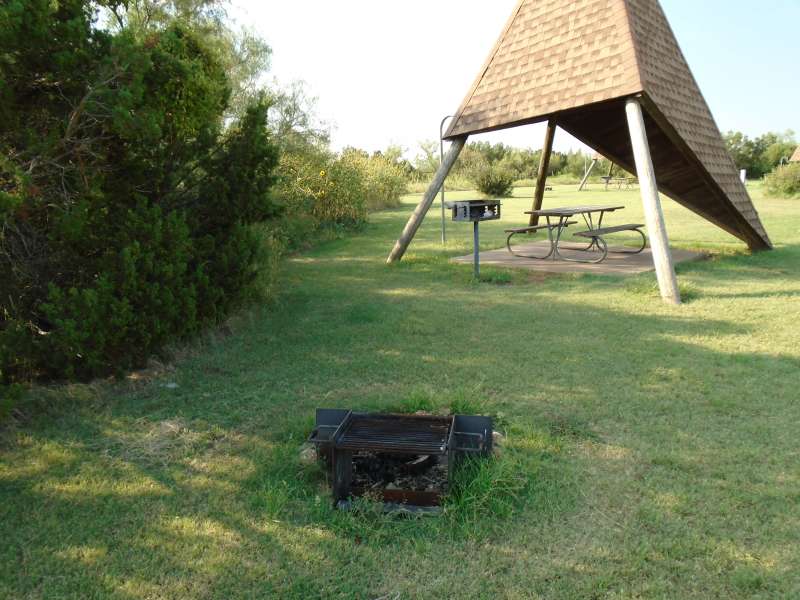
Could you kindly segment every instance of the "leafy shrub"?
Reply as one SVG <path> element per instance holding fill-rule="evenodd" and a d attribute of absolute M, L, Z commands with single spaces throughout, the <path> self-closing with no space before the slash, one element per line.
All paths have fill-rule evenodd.
<path fill-rule="evenodd" d="M 370 156 L 365 152 L 352 149 L 343 151 L 342 158 L 360 172 L 363 185 L 364 200 L 368 211 L 373 211 L 400 206 L 400 197 L 407 192 L 407 176 L 402 166 L 378 154 Z"/>
<path fill-rule="evenodd" d="M 474 183 L 479 191 L 484 194 L 491 197 L 506 197 L 510 196 L 513 190 L 514 177 L 512 172 L 499 166 L 497 167 L 485 166 L 478 171 L 475 175 Z"/>
<path fill-rule="evenodd" d="M 281 223 L 281 228 L 290 247 L 300 247 L 321 229 L 360 226 L 366 219 L 366 210 L 363 178 L 357 166 L 347 159 L 333 155 L 319 148 L 307 148 L 303 150 L 283 154 L 280 159 L 280 176 L 275 195 L 285 209 L 285 216 Z"/>
<path fill-rule="evenodd" d="M 402 166 L 378 154 L 371 156 L 360 150 L 348 149 L 337 155 L 313 145 L 294 146 L 282 154 L 279 168 L 280 176 L 275 195 L 285 209 L 285 215 L 280 222 L 280 228 L 289 247 L 300 248 L 322 230 L 360 227 L 366 220 L 368 211 L 398 206 L 401 197 L 407 190 L 406 176 Z"/>
<path fill-rule="evenodd" d="M 319 219 L 314 216 L 314 208 L 322 188 L 321 178 L 326 166 L 326 159 L 315 154 L 290 152 L 284 151 L 279 158 L 278 179 L 274 192 L 276 199 L 283 207 L 283 213 L 276 225 L 286 249 L 300 249 L 312 239 L 320 227 Z"/>
<path fill-rule="evenodd" d="M 215 48 L 185 25 L 169 26 L 141 37 L 93 28 L 90 2 L 32 0 L 23 19 L 17 2 L 0 8 L 0 22 L 5 23 L 0 41 L 0 65 L 4 79 L 0 126 L 0 242 L 0 281 L 5 282 L 0 303 L 0 371 L 7 382 L 38 376 L 88 378 L 139 366 L 170 341 L 191 335 L 204 325 L 221 320 L 245 298 L 269 249 L 253 225 L 275 218 L 280 213 L 271 194 L 279 153 L 267 130 L 267 104 L 261 99 L 250 106 L 239 121 L 222 130 L 230 94 L 226 72 Z"/>
<path fill-rule="evenodd" d="M 358 162 L 346 154 L 335 157 L 327 171 L 320 172 L 323 183 L 322 192 L 314 210 L 315 216 L 323 223 L 333 223 L 350 227 L 359 225 L 366 221 L 367 214 L 365 181 L 362 171 Z"/>
<path fill-rule="evenodd" d="M 765 189 L 768 196 L 782 198 L 788 198 L 800 196 L 800 163 L 791 163 L 786 165 L 780 166 L 772 173 L 766 176 L 765 181 Z"/>

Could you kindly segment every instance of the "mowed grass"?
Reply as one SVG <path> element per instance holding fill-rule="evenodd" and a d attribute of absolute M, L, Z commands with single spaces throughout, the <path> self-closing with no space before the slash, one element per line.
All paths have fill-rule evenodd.
<path fill-rule="evenodd" d="M 118 382 L 37 389 L 22 408 L 25 415 L 3 433 L 0 449 L 0 598 L 800 598 L 800 201 L 766 200 L 754 189 L 758 208 L 777 250 L 750 256 L 741 243 L 667 200 L 664 209 L 674 246 L 710 250 L 711 260 L 679 266 L 679 279 L 688 301 L 678 308 L 660 303 L 651 274 L 634 278 L 553 276 L 484 269 L 485 282 L 472 282 L 470 266 L 449 264 L 448 258 L 471 251 L 471 227 L 448 222 L 449 245 L 440 244 L 436 205 L 403 263 L 386 267 L 384 259 L 418 197 L 409 197 L 402 209 L 375 214 L 365 231 L 287 260 L 283 294 L 276 304 L 247 312 L 177 357 L 174 364 Z M 321 471 L 300 461 L 298 452 L 312 425 L 314 408 L 474 410 L 493 414 L 506 437 L 502 457 L 478 475 L 440 518 L 417 520 L 380 516 L 367 507 L 353 515 L 332 511 Z M 628 207 L 608 222 L 642 221 L 638 192 L 575 192 L 573 186 L 556 186 L 546 205 L 620 202 Z M 520 189 L 503 205 L 504 220 L 481 226 L 485 248 L 502 246 L 504 225 L 524 223 L 532 190 Z"/>

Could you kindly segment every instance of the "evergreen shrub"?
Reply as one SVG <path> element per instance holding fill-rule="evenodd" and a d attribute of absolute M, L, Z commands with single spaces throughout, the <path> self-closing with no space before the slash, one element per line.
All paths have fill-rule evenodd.
<path fill-rule="evenodd" d="M 266 245 L 259 226 L 281 215 L 272 193 L 279 152 L 267 129 L 267 101 L 255 101 L 237 123 L 223 122 L 230 95 L 227 75 L 216 49 L 193 29 L 178 23 L 142 36 L 96 28 L 89 0 L 29 0 L 0 6 L 0 242 L 0 382 L 23 381 L 38 377 L 84 379 L 139 367 L 171 341 L 188 337 L 204 326 L 221 320 L 248 295 L 268 251 L 280 252 L 280 244 Z"/>

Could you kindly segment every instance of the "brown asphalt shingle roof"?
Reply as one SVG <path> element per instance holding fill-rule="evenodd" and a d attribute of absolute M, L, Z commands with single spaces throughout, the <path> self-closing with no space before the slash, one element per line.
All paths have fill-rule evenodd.
<path fill-rule="evenodd" d="M 770 247 L 770 242 L 698 86 L 679 47 L 658 0 L 521 0 L 447 131 L 448 138 L 545 120 L 553 116 L 560 126 L 631 171 L 633 161 L 622 102 L 629 96 L 642 95 L 654 164 L 661 191 L 755 247 Z"/>

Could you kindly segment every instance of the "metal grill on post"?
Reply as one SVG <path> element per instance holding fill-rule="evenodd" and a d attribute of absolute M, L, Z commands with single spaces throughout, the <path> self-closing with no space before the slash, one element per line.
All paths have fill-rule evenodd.
<path fill-rule="evenodd" d="M 453 201 L 446 204 L 447 208 L 452 211 L 452 220 L 458 222 L 473 222 L 474 264 L 474 275 L 475 279 L 479 279 L 480 275 L 479 256 L 479 223 L 483 221 L 496 220 L 501 218 L 501 202 L 498 200 L 466 200 L 462 201 Z"/>

